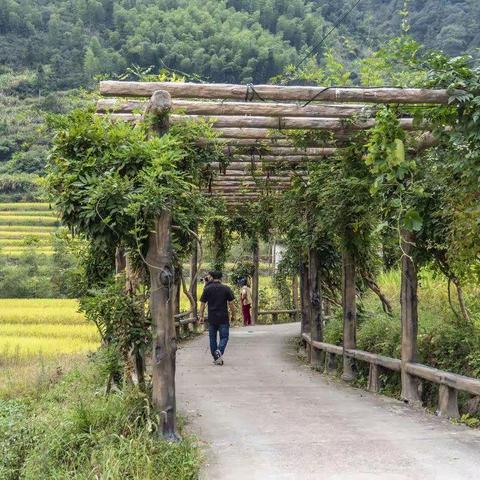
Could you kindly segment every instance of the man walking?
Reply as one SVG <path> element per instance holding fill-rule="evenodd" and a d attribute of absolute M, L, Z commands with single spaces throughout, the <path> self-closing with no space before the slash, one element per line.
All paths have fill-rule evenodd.
<path fill-rule="evenodd" d="M 200 323 L 204 322 L 205 307 L 208 305 L 208 316 L 209 330 L 210 350 L 216 365 L 223 365 L 223 357 L 229 338 L 229 312 L 233 322 L 235 317 L 234 295 L 231 289 L 221 282 L 222 276 L 222 272 L 218 271 L 212 271 L 208 273 L 212 277 L 212 281 L 206 285 L 200 299 L 200 303 L 199 319 Z"/>

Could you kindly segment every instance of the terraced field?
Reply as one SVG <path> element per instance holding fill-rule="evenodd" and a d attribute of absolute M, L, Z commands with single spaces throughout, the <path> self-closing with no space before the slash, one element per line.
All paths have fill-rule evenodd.
<path fill-rule="evenodd" d="M 23 255 L 32 251 L 40 254 L 51 255 L 53 251 L 52 246 L 52 233 L 56 231 L 59 225 L 57 214 L 50 207 L 48 203 L 0 203 L 0 255 L 5 255 L 14 257 Z"/>
<path fill-rule="evenodd" d="M 34 392 L 47 386 L 55 372 L 64 371 L 74 364 L 85 360 L 85 352 L 92 352 L 98 348 L 100 340 L 96 327 L 86 321 L 82 314 L 78 313 L 78 301 L 70 299 L 0 299 L 0 397 L 13 396 L 22 392 Z"/>

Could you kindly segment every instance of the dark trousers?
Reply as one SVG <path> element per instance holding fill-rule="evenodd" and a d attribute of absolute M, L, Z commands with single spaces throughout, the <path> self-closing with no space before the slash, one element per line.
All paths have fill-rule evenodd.
<path fill-rule="evenodd" d="M 251 325 L 251 314 L 250 309 L 251 311 L 251 305 L 249 304 L 247 305 L 242 305 L 242 312 L 243 316 L 244 326 Z"/>
<path fill-rule="evenodd" d="M 212 356 L 215 358 L 215 351 L 219 350 L 223 356 L 228 342 L 229 336 L 229 323 L 224 324 L 217 325 L 211 324 L 209 326 L 209 332 L 210 348 Z M 219 337 L 219 341 L 217 344 L 217 332 Z"/>

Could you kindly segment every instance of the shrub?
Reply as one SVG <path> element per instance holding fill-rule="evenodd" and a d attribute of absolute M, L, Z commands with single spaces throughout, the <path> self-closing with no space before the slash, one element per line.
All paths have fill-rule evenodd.
<path fill-rule="evenodd" d="M 176 445 L 159 439 L 155 431 L 158 421 L 146 394 L 133 387 L 105 396 L 104 389 L 106 371 L 104 355 L 96 355 L 94 360 L 81 370 L 75 370 L 66 375 L 30 409 L 20 402 L 0 403 L 0 450 L 3 455 L 0 461 L 0 478 L 7 480 L 69 479 L 82 480 L 97 478 L 104 480 L 133 479 L 151 480 L 192 479 L 197 478 L 200 456 L 192 438 L 188 437 Z"/>

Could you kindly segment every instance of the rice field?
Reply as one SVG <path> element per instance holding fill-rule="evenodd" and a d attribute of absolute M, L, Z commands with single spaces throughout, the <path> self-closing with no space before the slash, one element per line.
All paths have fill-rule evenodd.
<path fill-rule="evenodd" d="M 78 301 L 69 299 L 0 299 L 0 398 L 18 395 L 25 393 L 36 393 L 50 382 L 53 375 L 84 359 L 86 353 L 95 351 L 99 345 L 100 339 L 95 326 L 88 323 L 78 309 Z"/>
<path fill-rule="evenodd" d="M 78 352 L 93 351 L 98 347 L 99 339 L 95 326 L 88 323 L 78 311 L 78 304 L 76 300 L 66 299 L 0 299 L 0 350 L 1 358 L 0 363 L 21 360 L 41 356 L 45 358 L 51 358 L 63 354 Z"/>
<path fill-rule="evenodd" d="M 50 256 L 53 252 L 52 245 L 52 235 L 58 228 L 60 224 L 57 215 L 55 211 L 51 209 L 49 203 L 30 203 L 0 203 L 0 255 L 11 257 L 20 257 L 33 251 L 37 254 Z"/>

